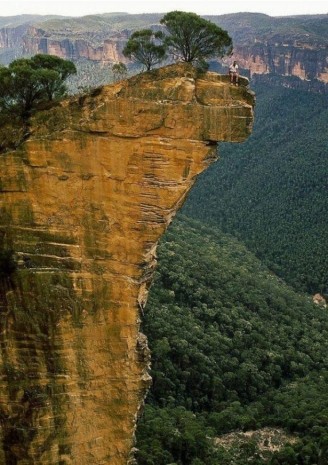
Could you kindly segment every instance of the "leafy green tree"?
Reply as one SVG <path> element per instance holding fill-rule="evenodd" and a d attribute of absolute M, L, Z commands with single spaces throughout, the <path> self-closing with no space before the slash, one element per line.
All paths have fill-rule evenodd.
<path fill-rule="evenodd" d="M 296 454 L 294 450 L 291 446 L 287 445 L 281 451 L 277 453 L 275 458 L 276 458 L 279 464 L 288 465 L 295 465 L 298 463 Z"/>
<path fill-rule="evenodd" d="M 115 63 L 112 68 L 112 70 L 114 78 L 115 81 L 123 79 L 127 77 L 127 68 L 125 64 L 121 62 L 117 63 Z"/>
<path fill-rule="evenodd" d="M 166 36 L 165 42 L 174 58 L 183 61 L 197 64 L 204 65 L 206 59 L 224 56 L 231 53 L 232 49 L 232 40 L 226 31 L 209 21 L 202 18 L 196 14 L 179 11 L 173 11 L 168 13 L 162 18 L 161 22 L 166 28 L 169 35 Z"/>
<path fill-rule="evenodd" d="M 42 71 L 44 77 L 42 82 L 49 101 L 53 100 L 55 98 L 60 98 L 65 94 L 66 88 L 64 81 L 71 75 L 77 72 L 75 65 L 71 61 L 62 59 L 56 56 L 42 54 L 38 54 L 31 58 L 31 64 L 34 69 Z"/>
<path fill-rule="evenodd" d="M 319 457 L 318 465 L 327 465 L 328 463 L 328 435 L 325 435 L 321 438 L 320 443 Z"/>
<path fill-rule="evenodd" d="M 169 464 L 186 465 L 216 465 L 215 454 L 214 448 L 210 436 L 212 433 L 211 429 L 206 426 L 201 418 L 198 418 L 191 412 L 182 407 L 161 409 L 147 405 L 140 421 L 142 427 L 138 429 L 138 450 L 137 457 L 139 465 L 165 465 Z"/>
<path fill-rule="evenodd" d="M 2 120 L 10 118 L 14 116 L 26 122 L 37 105 L 43 101 L 51 101 L 64 95 L 66 91 L 64 83 L 65 79 L 70 75 L 76 73 L 76 69 L 73 63 L 54 56 L 42 55 L 37 55 L 29 59 L 19 59 L 12 62 L 7 68 L 3 67 L 0 68 L 0 115 Z"/>
<path fill-rule="evenodd" d="M 123 55 L 146 66 L 146 70 L 148 71 L 155 65 L 161 62 L 165 58 L 166 52 L 166 48 L 162 41 L 164 37 L 163 33 L 160 31 L 155 32 L 150 29 L 144 29 L 133 33 L 127 43 L 123 51 Z"/>

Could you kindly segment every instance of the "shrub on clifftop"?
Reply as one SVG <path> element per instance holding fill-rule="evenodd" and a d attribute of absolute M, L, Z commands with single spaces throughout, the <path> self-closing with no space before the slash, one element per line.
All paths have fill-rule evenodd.
<path fill-rule="evenodd" d="M 76 73 L 75 65 L 71 62 L 55 56 L 40 54 L 29 59 L 23 58 L 15 60 L 7 67 L 0 66 L 0 152 L 17 148 L 26 137 L 28 133 L 29 121 L 31 116 L 40 103 L 47 102 L 63 97 L 67 91 L 64 82 L 68 76 Z"/>

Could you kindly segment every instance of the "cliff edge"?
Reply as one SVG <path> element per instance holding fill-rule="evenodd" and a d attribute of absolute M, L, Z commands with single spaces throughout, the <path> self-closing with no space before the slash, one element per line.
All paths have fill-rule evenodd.
<path fill-rule="evenodd" d="M 0 155 L 0 255 L 8 259 L 7 273 L 0 273 L 0 412 L 1 436 L 0 463 L 7 465 L 126 465 L 130 460 L 137 415 L 149 384 L 149 355 L 145 338 L 139 331 L 140 315 L 146 302 L 148 289 L 153 272 L 157 242 L 185 198 L 195 179 L 216 157 L 216 141 L 244 141 L 251 132 L 253 116 L 253 95 L 247 88 L 247 81 L 241 78 L 240 87 L 231 86 L 226 76 L 208 73 L 198 75 L 196 70 L 186 65 L 172 65 L 94 91 L 91 95 L 69 99 L 50 109 L 39 112 L 33 119 L 29 139 L 15 151 Z"/>

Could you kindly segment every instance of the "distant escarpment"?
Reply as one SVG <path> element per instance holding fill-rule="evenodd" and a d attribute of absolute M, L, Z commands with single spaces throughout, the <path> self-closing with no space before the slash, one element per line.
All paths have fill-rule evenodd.
<path fill-rule="evenodd" d="M 241 78 L 240 87 L 231 86 L 226 76 L 209 73 L 198 75 L 196 70 L 186 64 L 164 68 L 98 89 L 90 95 L 74 98 L 35 115 L 31 124 L 29 138 L 15 151 L 3 153 L 0 157 L 0 404 L 1 434 L 0 463 L 6 465 L 101 465 L 124 465 L 131 462 L 136 420 L 149 384 L 149 353 L 146 339 L 138 330 L 155 264 L 157 242 L 183 202 L 195 179 L 216 157 L 216 141 L 242 142 L 251 132 L 253 116 L 253 95 L 247 88 L 248 81 Z"/>
<path fill-rule="evenodd" d="M 125 45 L 128 39 L 128 35 L 127 31 L 118 32 L 112 31 L 108 37 L 97 37 L 97 34 L 91 31 L 87 32 L 76 33 L 73 38 L 70 34 L 59 32 L 57 37 L 50 36 L 41 28 L 30 27 L 27 34 L 23 37 L 23 49 L 26 54 L 34 54 L 41 53 L 54 55 L 75 61 L 85 59 L 102 63 L 105 62 L 113 63 L 120 62 L 127 62 L 122 52 Z"/>
<path fill-rule="evenodd" d="M 0 64 L 8 64 L 14 59 L 24 54 L 23 42 L 26 35 L 29 34 L 29 29 L 32 24 L 36 22 L 44 22 L 51 18 L 51 16 L 25 15 L 18 15 L 20 16 L 2 17 L 0 15 Z"/>
<path fill-rule="evenodd" d="M 313 81 L 324 84 L 328 84 L 328 15 L 312 15 L 281 17 L 271 17 L 263 14 L 253 13 L 239 13 L 235 15 L 225 15 L 216 19 L 231 33 L 234 41 L 234 57 L 238 62 L 241 68 L 247 70 L 250 77 L 257 75 L 263 75 L 278 76 L 283 78 L 294 77 L 306 82 Z"/>
<path fill-rule="evenodd" d="M 322 47 L 309 47 L 305 44 L 289 43 L 285 43 L 277 38 L 275 43 L 257 43 L 251 46 L 237 46 L 234 52 L 234 56 L 238 61 L 242 68 L 248 69 L 251 77 L 255 74 L 272 74 L 282 76 L 294 76 L 304 80 L 311 80 L 316 79 L 324 83 L 328 84 L 328 58 L 327 49 Z"/>
<path fill-rule="evenodd" d="M 327 89 L 328 80 L 328 15 L 309 15 L 290 17 L 273 17 L 256 13 L 239 13 L 228 15 L 206 17 L 227 31 L 233 39 L 234 47 L 234 58 L 238 61 L 241 68 L 247 72 L 249 76 L 263 76 L 272 80 L 276 77 L 281 77 L 289 86 L 321 90 Z M 74 60 L 86 59 L 102 63 L 127 62 L 122 52 L 126 40 L 134 30 L 144 27 L 160 28 L 161 15 L 126 15 L 100 15 L 89 17 L 45 22 L 29 29 L 24 37 L 24 53 L 30 54 L 39 53 L 48 53 Z M 225 67 L 229 62 L 222 62 Z"/>

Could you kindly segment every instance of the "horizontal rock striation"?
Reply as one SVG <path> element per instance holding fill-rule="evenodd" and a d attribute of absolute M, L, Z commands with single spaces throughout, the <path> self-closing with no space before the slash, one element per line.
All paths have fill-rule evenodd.
<path fill-rule="evenodd" d="M 96 90 L 91 95 L 74 98 L 37 114 L 32 121 L 30 137 L 18 150 L 0 155 L 0 416 L 1 434 L 0 463 L 6 465 L 123 465 L 132 460 L 131 452 L 137 416 L 149 384 L 149 354 L 145 337 L 139 331 L 139 325 L 155 263 L 157 242 L 185 198 L 195 179 L 216 157 L 216 141 L 243 141 L 251 132 L 253 116 L 253 94 L 247 90 L 247 79 L 241 79 L 240 87 L 231 86 L 226 77 L 213 73 L 199 74 L 190 66 L 174 65 Z"/>
<path fill-rule="evenodd" d="M 277 38 L 277 43 L 263 43 L 259 42 L 253 45 L 245 46 L 237 46 L 234 51 L 234 57 L 242 68 L 249 71 L 251 77 L 256 74 L 262 75 L 265 74 L 271 74 L 277 76 L 288 77 L 296 77 L 304 81 L 311 81 L 316 80 L 328 85 L 328 55 L 326 47 L 314 46 L 310 46 L 306 44 L 297 44 L 285 43 Z"/>
<path fill-rule="evenodd" d="M 128 38 L 127 31 L 108 34 L 108 37 L 103 37 L 95 39 L 96 34 L 92 32 L 77 34 L 73 37 L 66 33 L 61 33 L 56 37 L 52 37 L 40 28 L 33 27 L 31 26 L 23 38 L 23 50 L 25 54 L 34 54 L 41 53 L 59 56 L 59 57 L 75 61 L 82 59 L 103 63 L 106 62 L 110 63 L 123 62 L 127 61 L 122 52 Z"/>

